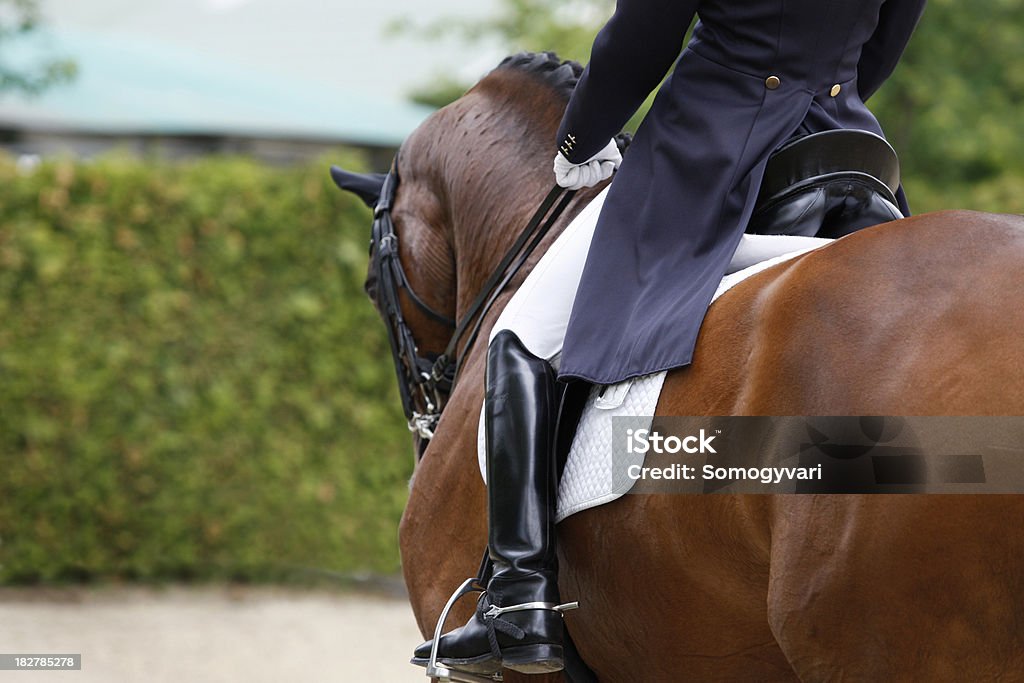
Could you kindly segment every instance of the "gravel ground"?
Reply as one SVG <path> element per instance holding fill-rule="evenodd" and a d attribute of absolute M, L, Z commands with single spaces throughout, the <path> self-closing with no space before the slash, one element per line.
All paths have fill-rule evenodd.
<path fill-rule="evenodd" d="M 0 680 L 22 683 L 165 682 L 225 682 L 335 681 L 401 682 L 427 681 L 421 670 L 407 663 L 413 647 L 421 640 L 405 598 L 320 591 L 224 586 L 220 587 L 19 589 L 0 589 L 0 653 L 49 654 L 81 653 L 82 671 L 0 671 Z"/>

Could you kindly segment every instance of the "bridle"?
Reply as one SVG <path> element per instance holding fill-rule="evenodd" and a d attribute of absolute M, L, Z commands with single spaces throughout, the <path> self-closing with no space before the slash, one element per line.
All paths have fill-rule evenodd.
<path fill-rule="evenodd" d="M 402 405 L 410 431 L 420 437 L 417 457 L 421 458 L 439 420 L 445 404 L 452 391 L 466 355 L 477 338 L 484 319 L 501 293 L 550 230 L 575 194 L 556 185 L 551 190 L 515 242 L 506 253 L 462 318 L 457 321 L 435 310 L 413 291 L 399 257 L 398 239 L 391 216 L 391 209 L 399 181 L 396 158 L 384 180 L 374 212 L 370 246 L 370 277 L 367 283 L 367 292 L 384 318 L 396 373 Z M 454 330 L 444 352 L 435 357 L 422 355 L 402 312 L 399 290 L 404 290 L 415 306 L 431 319 Z"/>
<path fill-rule="evenodd" d="M 439 413 L 444 393 L 449 389 L 430 379 L 434 360 L 420 355 L 415 340 L 403 314 L 398 291 L 404 288 L 414 304 L 430 318 L 454 329 L 456 321 L 430 307 L 411 287 L 399 257 L 399 247 L 390 212 L 398 182 L 397 168 L 395 163 L 385 177 L 374 213 L 370 245 L 370 276 L 365 290 L 378 309 L 386 324 L 388 340 L 397 374 L 400 397 L 410 430 L 428 439 L 432 436 L 433 416 Z"/>

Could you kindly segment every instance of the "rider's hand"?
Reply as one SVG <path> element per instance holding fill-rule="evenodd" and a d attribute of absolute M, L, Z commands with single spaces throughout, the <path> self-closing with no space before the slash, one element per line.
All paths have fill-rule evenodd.
<path fill-rule="evenodd" d="M 582 164 L 573 164 L 560 153 L 556 154 L 553 166 L 557 184 L 562 187 L 572 190 L 576 190 L 586 187 L 591 187 L 610 177 L 614 171 L 621 164 L 622 158 L 614 139 L 608 145 Z"/>

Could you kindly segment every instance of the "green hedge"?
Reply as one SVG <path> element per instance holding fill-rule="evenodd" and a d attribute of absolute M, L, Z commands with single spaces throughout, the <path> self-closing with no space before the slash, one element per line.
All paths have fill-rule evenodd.
<path fill-rule="evenodd" d="M 0 583 L 91 578 L 202 578 L 275 579 L 397 570 L 396 530 L 411 469 L 411 443 L 402 423 L 383 327 L 362 292 L 370 214 L 360 203 L 336 190 L 327 176 L 327 160 L 297 169 L 270 168 L 242 159 L 214 159 L 178 164 L 111 158 L 92 163 L 55 162 L 20 172 L 12 159 L 0 157 Z M 952 193 L 936 191 L 925 178 L 908 178 L 908 190 L 918 212 L 950 205 L 1022 212 L 1020 179 L 1010 176 Z M 354 168 L 360 160 L 340 154 L 332 160 Z"/>
<path fill-rule="evenodd" d="M 0 583 L 88 578 L 281 578 L 313 570 L 342 573 L 397 570 L 396 530 L 412 465 L 411 444 L 402 421 L 382 325 L 362 292 L 370 217 L 364 206 L 333 188 L 325 160 L 299 169 L 273 169 L 245 160 L 213 159 L 181 165 L 113 158 L 91 163 L 54 162 L 20 172 L 11 159 L 0 159 Z M 358 159 L 340 155 L 332 160 L 358 166 Z"/>

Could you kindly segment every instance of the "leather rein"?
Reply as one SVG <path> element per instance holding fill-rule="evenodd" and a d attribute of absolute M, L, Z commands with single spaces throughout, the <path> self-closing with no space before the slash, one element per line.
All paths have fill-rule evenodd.
<path fill-rule="evenodd" d="M 417 456 L 421 458 L 428 442 L 432 438 L 446 401 L 453 389 L 464 359 L 478 337 L 483 321 L 504 289 L 528 259 L 561 215 L 576 193 L 555 185 L 550 191 L 512 246 L 505 254 L 464 315 L 457 321 L 430 307 L 412 288 L 400 260 L 398 239 L 391 216 L 391 209 L 399 181 L 396 159 L 385 179 L 374 212 L 370 249 L 370 279 L 367 284 L 367 292 L 378 308 L 385 322 L 403 408 L 409 429 L 421 438 Z M 412 332 L 403 315 L 399 293 L 403 288 L 414 305 L 431 319 L 454 329 L 444 352 L 435 357 L 420 354 Z"/>

